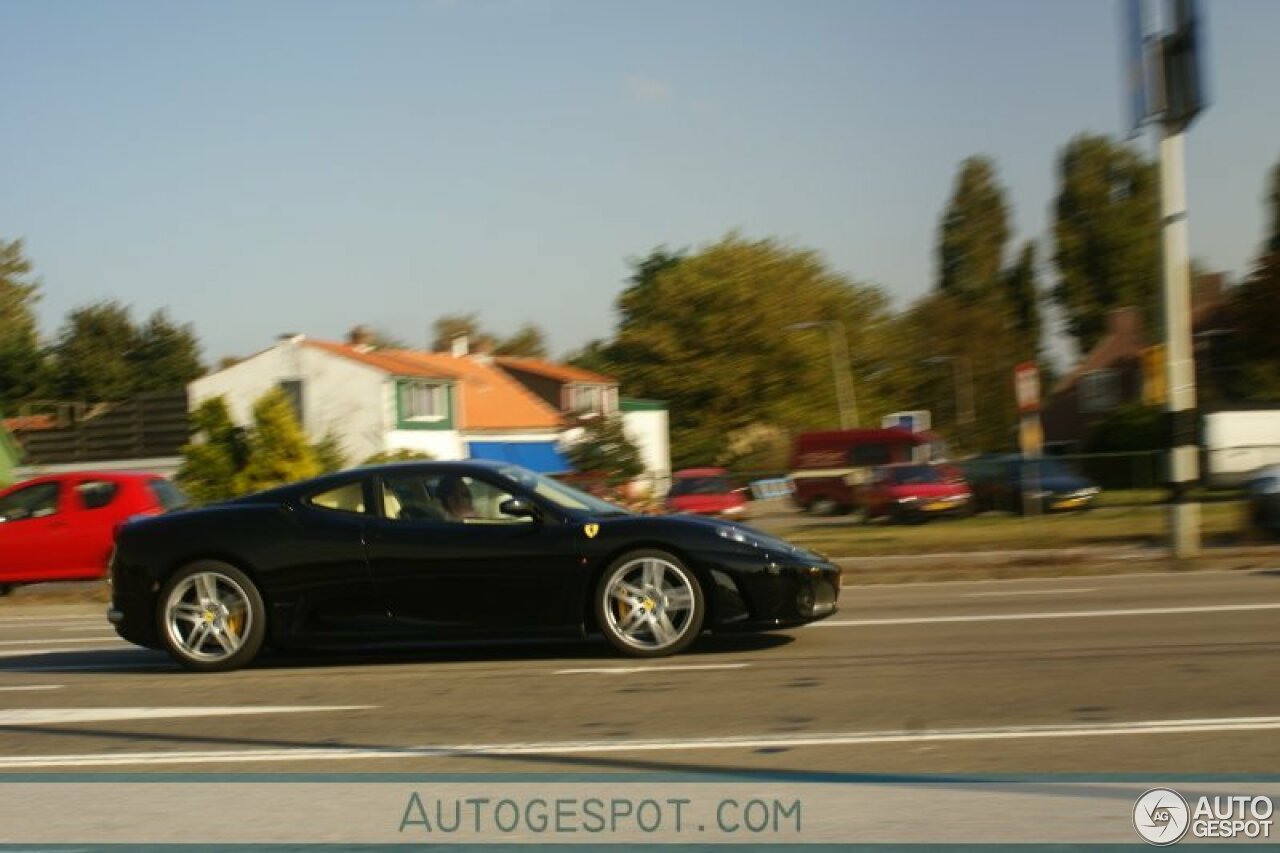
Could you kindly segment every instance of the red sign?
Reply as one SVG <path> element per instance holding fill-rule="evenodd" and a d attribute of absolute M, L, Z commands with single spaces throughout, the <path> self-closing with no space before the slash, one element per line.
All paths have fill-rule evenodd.
<path fill-rule="evenodd" d="M 1040 405 L 1040 387 L 1038 369 L 1036 362 L 1024 362 L 1016 366 L 1014 370 L 1014 379 L 1016 399 L 1019 412 L 1025 414 L 1039 411 Z"/>

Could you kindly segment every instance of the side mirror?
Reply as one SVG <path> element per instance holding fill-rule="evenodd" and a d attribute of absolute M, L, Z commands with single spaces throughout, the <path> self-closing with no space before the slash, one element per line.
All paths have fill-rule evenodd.
<path fill-rule="evenodd" d="M 541 519 L 541 512 L 536 505 L 523 498 L 512 497 L 502 501 L 499 505 L 499 511 L 504 515 L 519 518 L 528 518 L 536 521 Z"/>

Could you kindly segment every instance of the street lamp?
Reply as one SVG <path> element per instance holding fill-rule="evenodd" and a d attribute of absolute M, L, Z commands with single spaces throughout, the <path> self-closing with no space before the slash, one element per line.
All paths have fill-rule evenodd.
<path fill-rule="evenodd" d="M 789 325 L 783 330 L 790 331 L 798 331 L 823 328 L 827 331 L 831 355 L 833 378 L 835 384 L 841 427 L 846 430 L 856 426 L 858 419 L 856 397 L 851 373 L 849 353 L 844 325 L 841 321 L 804 321 Z"/>
<path fill-rule="evenodd" d="M 948 363 L 952 366 L 956 403 L 956 418 L 958 431 L 965 435 L 966 440 L 972 440 L 971 432 L 975 420 L 974 401 L 974 390 L 970 359 L 965 355 L 941 355 L 927 358 L 923 360 L 925 364 L 935 365 Z"/>

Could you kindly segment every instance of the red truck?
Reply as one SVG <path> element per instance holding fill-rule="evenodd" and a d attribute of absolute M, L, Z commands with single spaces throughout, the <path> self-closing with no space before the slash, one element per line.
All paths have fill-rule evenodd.
<path fill-rule="evenodd" d="M 872 469 L 896 463 L 929 461 L 933 453 L 934 437 L 927 433 L 917 433 L 900 427 L 800 433 L 796 438 L 792 455 L 790 477 L 794 502 L 801 508 L 818 515 L 846 514 L 859 503 L 858 489 L 870 481 Z"/>

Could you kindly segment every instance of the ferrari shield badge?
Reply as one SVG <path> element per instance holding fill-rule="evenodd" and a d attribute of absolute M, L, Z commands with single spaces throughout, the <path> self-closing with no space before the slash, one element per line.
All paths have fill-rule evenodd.
<path fill-rule="evenodd" d="M 583 531 L 588 538 L 594 538 L 599 531 L 599 525 L 595 523 L 589 523 L 584 525 Z"/>

